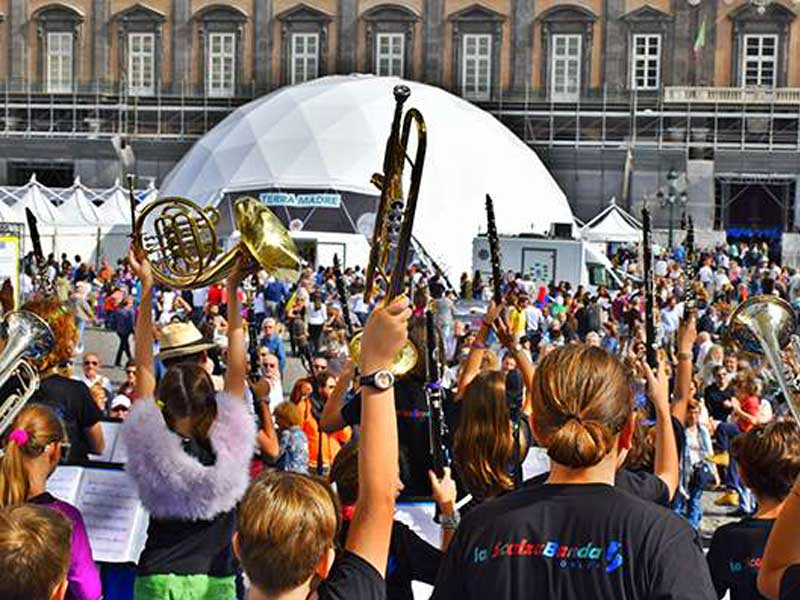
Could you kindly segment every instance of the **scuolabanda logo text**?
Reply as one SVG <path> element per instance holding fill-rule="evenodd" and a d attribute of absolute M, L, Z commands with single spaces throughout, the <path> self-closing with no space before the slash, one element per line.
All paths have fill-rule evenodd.
<path fill-rule="evenodd" d="M 518 542 L 496 542 L 490 548 L 474 547 L 472 554 L 473 562 L 482 563 L 492 560 L 511 557 L 536 557 L 554 560 L 559 567 L 565 569 L 597 569 L 601 568 L 607 573 L 613 573 L 623 565 L 622 544 L 616 540 L 604 545 L 600 545 L 590 542 L 580 545 L 567 545 L 554 541 L 535 543 L 524 538 Z"/>

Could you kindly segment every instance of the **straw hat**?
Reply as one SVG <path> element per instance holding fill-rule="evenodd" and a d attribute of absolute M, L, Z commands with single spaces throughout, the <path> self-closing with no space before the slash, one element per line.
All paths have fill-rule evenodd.
<path fill-rule="evenodd" d="M 174 322 L 163 327 L 161 331 L 160 350 L 156 357 L 157 359 L 162 360 L 194 354 L 216 347 L 215 343 L 207 341 L 193 323 Z"/>

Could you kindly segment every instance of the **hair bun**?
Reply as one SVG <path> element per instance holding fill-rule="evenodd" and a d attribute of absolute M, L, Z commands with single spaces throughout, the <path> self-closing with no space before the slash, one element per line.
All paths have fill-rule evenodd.
<path fill-rule="evenodd" d="M 615 438 L 608 428 L 595 421 L 585 421 L 578 415 L 570 414 L 565 424 L 554 433 L 549 443 L 548 454 L 552 460 L 562 465 L 573 468 L 584 468 L 596 465 L 607 455 Z"/>

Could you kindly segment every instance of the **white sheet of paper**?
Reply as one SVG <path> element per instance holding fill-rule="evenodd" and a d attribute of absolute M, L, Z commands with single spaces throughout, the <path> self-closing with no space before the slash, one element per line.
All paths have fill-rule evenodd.
<path fill-rule="evenodd" d="M 435 502 L 420 502 L 418 503 L 400 503 L 396 504 L 395 519 L 406 525 L 415 533 L 435 548 L 439 548 L 441 540 L 440 526 L 434 521 L 435 511 Z"/>
<path fill-rule="evenodd" d="M 83 469 L 82 467 L 72 466 L 58 466 L 47 482 L 47 491 L 56 498 L 74 505 L 77 501 L 78 491 Z"/>
<path fill-rule="evenodd" d="M 100 422 L 103 432 L 105 443 L 105 451 L 100 455 L 89 455 L 89 459 L 92 461 L 107 462 L 113 462 L 113 455 L 115 447 L 118 443 L 120 427 L 121 423 L 106 421 Z"/>

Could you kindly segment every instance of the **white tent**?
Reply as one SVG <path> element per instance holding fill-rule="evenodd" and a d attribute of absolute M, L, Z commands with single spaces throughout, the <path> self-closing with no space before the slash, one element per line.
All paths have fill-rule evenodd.
<path fill-rule="evenodd" d="M 88 199 L 81 185 L 76 185 L 71 193 L 57 209 L 57 222 L 59 226 L 84 227 L 89 227 L 96 229 L 99 222 L 96 209 Z"/>
<path fill-rule="evenodd" d="M 195 144 L 164 181 L 160 195 L 187 197 L 204 205 L 215 205 L 229 192 L 316 190 L 362 194 L 377 199 L 377 192 L 370 182 L 372 174 L 380 171 L 395 104 L 392 91 L 401 79 L 359 75 L 333 76 L 282 89 L 239 108 Z M 534 152 L 490 114 L 440 88 L 403 81 L 412 91 L 406 107 L 417 107 L 427 122 L 427 152 L 414 229 L 415 238 L 452 277 L 470 269 L 471 241 L 485 223 L 484 200 L 486 192 L 494 198 L 498 230 L 501 234 L 548 233 L 553 222 L 572 223 L 573 216 L 564 194 Z"/>
<path fill-rule="evenodd" d="M 104 226 L 117 226 L 122 227 L 127 226 L 129 231 L 131 227 L 131 219 L 129 195 L 118 183 L 97 210 L 98 222 Z"/>
<path fill-rule="evenodd" d="M 32 177 L 31 181 L 26 185 L 26 190 L 23 196 L 16 204 L 11 207 L 14 217 L 14 222 L 27 222 L 25 215 L 25 208 L 31 209 L 40 226 L 51 227 L 58 223 L 58 214 L 56 208 L 51 201 L 47 199 L 40 184 Z"/>
<path fill-rule="evenodd" d="M 608 207 L 602 211 L 582 228 L 582 238 L 590 242 L 605 243 L 615 242 L 620 243 L 632 243 L 641 242 L 642 236 L 641 223 L 616 204 L 616 199 L 612 198 Z"/>

